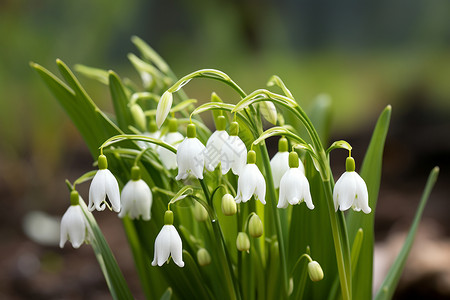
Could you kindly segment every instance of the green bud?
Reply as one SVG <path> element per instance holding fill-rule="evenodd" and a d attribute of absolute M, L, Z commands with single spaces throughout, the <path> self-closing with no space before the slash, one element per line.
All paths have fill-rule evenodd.
<path fill-rule="evenodd" d="M 169 210 L 168 209 L 165 213 L 164 218 L 164 224 L 167 225 L 173 225 L 173 212 Z"/>
<path fill-rule="evenodd" d="M 237 237 L 236 244 L 238 250 L 241 251 L 249 251 L 250 247 L 250 241 L 248 235 L 244 232 L 239 232 Z"/>
<path fill-rule="evenodd" d="M 141 175 L 140 168 L 137 166 L 133 166 L 131 170 L 131 180 L 136 181 L 137 181 L 141 179 Z"/>
<path fill-rule="evenodd" d="M 188 123 L 187 130 L 187 137 L 190 138 L 195 138 L 196 136 L 196 128 L 195 124 L 190 123 L 189 125 Z"/>
<path fill-rule="evenodd" d="M 221 205 L 222 211 L 225 216 L 231 216 L 237 213 L 237 206 L 235 201 L 232 195 L 228 194 L 226 194 L 222 197 L 222 201 Z"/>
<path fill-rule="evenodd" d="M 98 167 L 100 170 L 107 169 L 108 165 L 106 156 L 102 154 L 98 158 Z"/>
<path fill-rule="evenodd" d="M 256 162 L 256 155 L 255 151 L 251 150 L 250 150 L 247 155 L 247 164 L 255 164 Z"/>
<path fill-rule="evenodd" d="M 263 233 L 263 225 L 261 220 L 257 214 L 253 214 L 249 221 L 249 233 L 251 237 L 257 238 L 261 237 Z"/>
<path fill-rule="evenodd" d="M 320 265 L 317 261 L 312 261 L 308 263 L 308 271 L 310 278 L 314 283 L 323 279 L 324 275 L 323 271 Z"/>
<path fill-rule="evenodd" d="M 294 281 L 292 276 L 289 280 L 288 295 L 289 297 L 292 293 L 294 288 Z"/>
<path fill-rule="evenodd" d="M 197 252 L 197 260 L 199 265 L 201 266 L 205 266 L 210 264 L 211 262 L 211 257 L 208 251 L 204 248 L 200 248 Z"/>
<path fill-rule="evenodd" d="M 347 157 L 346 162 L 346 170 L 347 172 L 351 172 L 355 171 L 355 162 L 353 158 L 351 157 Z"/>
<path fill-rule="evenodd" d="M 169 128 L 169 132 L 177 132 L 178 130 L 178 122 L 176 118 L 171 118 L 170 117 L 168 126 Z"/>
<path fill-rule="evenodd" d="M 239 132 L 239 124 L 237 122 L 233 121 L 234 122 L 231 122 L 230 126 L 229 135 L 232 136 L 237 136 Z"/>
<path fill-rule="evenodd" d="M 149 132 L 152 133 L 156 132 L 158 128 L 157 127 L 156 122 L 154 120 L 150 120 L 149 125 L 148 123 Z"/>
<path fill-rule="evenodd" d="M 278 146 L 278 151 L 281 152 L 287 152 L 289 148 L 288 145 L 288 140 L 284 137 L 283 137 L 279 139 Z"/>
<path fill-rule="evenodd" d="M 71 191 L 70 197 L 71 205 L 76 206 L 74 205 L 79 205 L 79 194 L 76 190 L 72 190 L 74 191 Z"/>
<path fill-rule="evenodd" d="M 221 115 L 217 117 L 216 129 L 219 131 L 221 131 L 225 130 L 226 126 L 226 120 L 224 116 L 222 115 Z"/>
<path fill-rule="evenodd" d="M 298 154 L 294 151 L 293 151 L 289 153 L 289 167 L 292 168 L 298 168 L 299 166 L 299 161 Z"/>
<path fill-rule="evenodd" d="M 208 218 L 208 213 L 204 206 L 199 203 L 196 200 L 194 203 L 193 213 L 195 218 L 198 222 L 202 222 L 207 220 Z"/>
<path fill-rule="evenodd" d="M 146 117 L 144 112 L 141 107 L 137 104 L 133 104 L 130 109 L 131 114 L 133 118 L 135 124 L 137 128 L 141 130 L 141 131 L 145 131 L 146 129 Z"/>

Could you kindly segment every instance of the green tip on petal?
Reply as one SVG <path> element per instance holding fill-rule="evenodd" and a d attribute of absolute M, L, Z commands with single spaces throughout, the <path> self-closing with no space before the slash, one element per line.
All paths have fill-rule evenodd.
<path fill-rule="evenodd" d="M 231 122 L 230 127 L 230 136 L 237 136 L 239 132 L 239 125 L 238 123 L 234 121 L 235 122 Z"/>
<path fill-rule="evenodd" d="M 299 161 L 298 154 L 294 151 L 293 151 L 289 153 L 289 167 L 292 168 L 298 168 L 299 166 Z"/>
<path fill-rule="evenodd" d="M 351 157 L 347 157 L 346 162 L 346 170 L 347 172 L 351 172 L 355 171 L 355 162 L 353 158 Z"/>
<path fill-rule="evenodd" d="M 173 212 L 171 210 L 167 210 L 165 213 L 164 218 L 164 224 L 167 225 L 173 225 Z"/>
<path fill-rule="evenodd" d="M 287 152 L 289 148 L 288 147 L 288 140 L 285 138 L 283 137 L 279 139 L 278 146 L 278 151 L 281 152 Z"/>
<path fill-rule="evenodd" d="M 173 118 L 172 117 L 169 121 L 168 128 L 169 126 L 169 132 L 177 132 L 178 128 L 178 123 L 177 119 Z"/>
<path fill-rule="evenodd" d="M 152 119 L 149 123 L 149 132 L 152 133 L 153 133 L 157 131 L 157 126 L 155 121 L 153 120 Z"/>
<path fill-rule="evenodd" d="M 226 126 L 226 120 L 224 116 L 223 115 L 219 115 L 221 116 L 218 116 L 216 125 L 216 129 L 219 131 L 221 131 L 225 130 Z"/>
<path fill-rule="evenodd" d="M 108 165 L 106 156 L 102 154 L 98 158 L 98 167 L 100 170 L 107 169 Z"/>
<path fill-rule="evenodd" d="M 247 155 L 247 164 L 255 164 L 256 162 L 256 155 L 255 151 L 251 150 L 250 150 Z"/>
<path fill-rule="evenodd" d="M 196 136 L 196 127 L 195 125 L 191 123 L 192 124 L 188 124 L 187 129 L 187 137 L 190 138 L 195 138 Z"/>
<path fill-rule="evenodd" d="M 74 205 L 79 205 L 79 193 L 75 190 L 73 190 L 70 195 L 70 197 L 71 205 L 76 206 Z"/>
<path fill-rule="evenodd" d="M 133 166 L 131 170 L 131 178 L 133 181 L 137 181 L 141 179 L 141 175 L 140 168 L 137 166 Z"/>

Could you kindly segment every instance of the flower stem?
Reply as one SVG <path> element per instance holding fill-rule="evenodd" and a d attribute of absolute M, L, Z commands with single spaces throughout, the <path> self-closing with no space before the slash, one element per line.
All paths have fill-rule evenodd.
<path fill-rule="evenodd" d="M 208 188 L 202 179 L 199 179 L 202 188 L 205 196 L 209 205 L 214 213 L 214 218 L 212 218 L 212 226 L 216 237 L 215 239 L 217 248 L 220 249 L 219 254 L 221 256 L 219 259 L 222 263 L 224 265 L 223 268 L 227 275 L 226 277 L 228 282 L 227 281 L 228 286 L 232 287 L 235 295 L 235 299 L 241 300 L 241 296 L 239 290 L 239 288 L 235 279 L 232 266 L 231 259 L 227 250 L 224 237 L 214 209 L 213 203 L 213 199 L 210 197 Z M 224 264 L 226 260 L 227 265 Z M 220 239 L 216 238 L 220 236 Z"/>
<path fill-rule="evenodd" d="M 288 281 L 285 246 L 282 232 L 281 227 L 281 223 L 276 202 L 276 195 L 271 172 L 270 161 L 267 149 L 264 143 L 264 146 L 261 146 L 261 154 L 264 166 L 266 173 L 266 179 L 268 194 L 270 198 L 268 202 L 269 202 L 271 206 L 271 210 L 275 224 L 279 248 L 281 268 L 281 272 L 283 285 L 283 299 L 287 299 L 288 285 Z"/>

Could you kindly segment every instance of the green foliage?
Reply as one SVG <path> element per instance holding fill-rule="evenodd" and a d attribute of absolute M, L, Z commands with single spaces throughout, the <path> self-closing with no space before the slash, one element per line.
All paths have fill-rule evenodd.
<path fill-rule="evenodd" d="M 115 112 L 115 117 L 106 116 L 85 92 L 78 80 L 66 65 L 58 60 L 57 65 L 64 82 L 38 64 L 31 64 L 45 82 L 81 133 L 95 159 L 103 151 L 108 155 L 109 167 L 121 185 L 130 179 L 129 169 L 135 163 L 142 169 L 142 178 L 153 190 L 152 217 L 150 221 L 123 219 L 123 224 L 145 295 L 147 299 L 303 299 L 369 299 L 372 294 L 373 228 L 374 214 L 350 211 L 345 219 L 343 211 L 335 212 L 333 200 L 333 180 L 328 153 L 335 149 L 351 150 L 350 144 L 344 141 L 334 142 L 326 151 L 330 129 L 330 100 L 324 97 L 319 98 L 308 116 L 281 79 L 275 75 L 269 81 L 269 85 L 282 90 L 283 95 L 264 89 L 258 89 L 248 94 L 225 73 L 212 69 L 206 69 L 193 72 L 178 80 L 159 55 L 139 38 L 133 37 L 133 42 L 141 53 L 141 57 L 129 55 L 132 64 L 145 80 L 149 74 L 152 81 L 140 92 L 137 84 L 126 83 L 114 72 L 77 66 L 82 74 L 108 84 Z M 229 121 L 233 119 L 239 123 L 239 135 L 248 148 L 255 150 L 257 165 L 265 178 L 267 206 L 253 200 L 240 204 L 237 215 L 226 216 L 222 214 L 218 200 L 226 193 L 236 195 L 238 177 L 230 173 L 222 175 L 220 170 L 206 171 L 203 179 L 181 182 L 174 180 L 175 171 L 165 169 L 158 153 L 152 148 L 142 149 L 139 142 L 152 143 L 176 153 L 176 147 L 154 137 L 145 137 L 143 126 L 137 126 L 131 110 L 131 105 L 139 105 L 149 122 L 155 115 L 156 102 L 166 90 L 174 95 L 170 113 L 179 116 L 179 131 L 185 133 L 187 124 L 191 122 L 197 125 L 197 135 L 204 144 L 212 133 L 202 122 L 199 115 L 212 111 L 216 120 L 220 112 Z M 303 204 L 277 209 L 278 191 L 274 187 L 266 139 L 275 136 L 286 136 L 302 158 L 315 208 L 311 211 Z M 381 178 L 382 156 L 390 119 L 391 109 L 389 105 L 381 114 L 377 123 L 360 172 L 368 187 L 370 208 L 375 211 Z M 160 267 L 151 267 L 150 262 L 155 251 L 154 241 L 164 223 L 163 216 L 168 207 L 174 212 L 174 225 L 182 237 L 185 266 L 181 268 L 170 262 Z M 94 229 L 94 235 L 99 242 L 92 244 L 112 294 L 115 299 L 127 299 L 131 297 L 118 267 L 91 214 L 85 213 Z M 181 88 L 191 80 L 200 78 L 213 79 L 230 87 L 242 99 L 235 105 L 224 102 L 214 93 L 211 101 L 194 108 L 195 101 L 188 98 Z M 428 184 L 410 234 L 378 297 L 383 300 L 391 297 L 409 251 L 425 203 L 438 174 L 434 171 Z M 247 232 L 249 216 L 256 212 L 265 226 L 262 238 L 250 238 L 251 247 L 247 253 L 236 250 L 237 232 Z M 269 101 L 275 104 L 278 111 L 278 123 L 264 132 L 258 102 Z M 320 282 L 307 281 L 307 264 L 300 259 L 306 255 L 319 263 L 325 275 Z M 194 200 L 206 208 L 208 216 L 206 221 L 195 221 L 191 207 Z M 195 259 L 197 251 L 203 247 L 211 254 L 211 264 L 201 266 Z M 78 183 L 84 182 L 87 177 L 82 176 Z M 163 125 L 162 134 L 169 130 Z"/>

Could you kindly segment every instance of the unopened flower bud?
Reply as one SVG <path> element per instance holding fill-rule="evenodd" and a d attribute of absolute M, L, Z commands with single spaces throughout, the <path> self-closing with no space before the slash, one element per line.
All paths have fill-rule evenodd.
<path fill-rule="evenodd" d="M 253 214 L 249 222 L 249 233 L 252 237 L 257 238 L 263 235 L 263 225 L 261 220 L 257 214 Z"/>
<path fill-rule="evenodd" d="M 311 280 L 315 282 L 319 281 L 323 279 L 324 275 L 323 271 L 320 265 L 317 261 L 312 261 L 308 263 L 308 272 Z"/>
<path fill-rule="evenodd" d="M 236 244 L 238 250 L 241 251 L 249 251 L 250 247 L 250 242 L 249 238 L 247 234 L 243 232 L 239 232 L 237 237 Z"/>
<path fill-rule="evenodd" d="M 205 266 L 210 264 L 211 262 L 211 258 L 209 252 L 204 248 L 200 248 L 197 252 L 197 259 L 200 266 Z"/>
<path fill-rule="evenodd" d="M 229 194 L 225 194 L 222 198 L 222 202 L 221 205 L 222 211 L 225 216 L 230 216 L 236 214 L 237 210 L 236 204 L 233 196 Z"/>
<path fill-rule="evenodd" d="M 200 222 L 206 221 L 208 217 L 208 213 L 204 206 L 197 202 L 194 202 L 194 206 L 193 211 L 194 216 L 197 221 Z"/>
<path fill-rule="evenodd" d="M 169 113 L 172 106 L 173 98 L 173 94 L 167 91 L 165 92 L 164 92 L 160 99 L 158 103 L 156 114 L 156 123 L 158 127 L 159 128 L 160 128 Z"/>
<path fill-rule="evenodd" d="M 138 129 L 142 131 L 146 131 L 146 117 L 144 112 L 141 107 L 137 104 L 133 104 L 130 109 L 131 114 L 133 118 L 135 124 Z"/>

